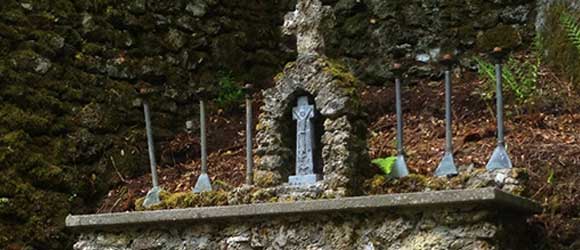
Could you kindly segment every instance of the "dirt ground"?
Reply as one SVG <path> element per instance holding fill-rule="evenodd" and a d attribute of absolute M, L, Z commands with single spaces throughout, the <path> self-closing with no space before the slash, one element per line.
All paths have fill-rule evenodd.
<path fill-rule="evenodd" d="M 527 168 L 530 179 L 526 195 L 542 203 L 545 209 L 543 213 L 532 218 L 529 222 L 538 235 L 540 249 L 558 249 L 563 246 L 569 249 L 580 249 L 580 186 L 576 182 L 580 180 L 580 97 L 568 83 L 559 79 L 551 72 L 544 69 L 540 74 L 540 82 L 536 91 L 538 97 L 525 104 L 517 104 L 506 95 L 506 134 L 507 148 L 514 166 Z M 407 155 L 407 163 L 412 173 L 431 175 L 442 157 L 444 141 L 444 92 L 442 80 L 405 83 L 403 98 L 405 146 Z M 462 72 L 460 77 L 454 73 L 453 102 L 453 112 L 454 154 L 457 165 L 471 165 L 483 169 L 495 146 L 495 123 L 494 104 L 482 100 L 476 93 L 483 83 L 474 73 Z M 227 114 L 215 112 L 209 119 L 209 172 L 215 184 L 227 186 L 238 186 L 243 183 L 245 172 L 244 141 L 245 117 L 242 112 Z M 395 132 L 394 89 L 391 83 L 381 87 L 367 87 L 361 92 L 369 117 L 369 145 L 371 159 L 390 156 L 395 153 Z M 178 157 L 180 162 L 169 166 L 161 166 L 159 170 L 160 184 L 165 191 L 174 192 L 191 190 L 199 173 L 199 138 L 196 130 L 190 134 L 180 133 L 171 141 L 163 145 L 163 157 Z M 134 210 L 134 203 L 136 199 L 144 196 L 150 187 L 150 174 L 138 178 L 126 180 L 124 184 L 110 191 L 97 212 L 114 212 Z M 377 171 L 375 166 L 366 166 L 371 171 Z M 257 118 L 259 102 L 254 109 Z"/>

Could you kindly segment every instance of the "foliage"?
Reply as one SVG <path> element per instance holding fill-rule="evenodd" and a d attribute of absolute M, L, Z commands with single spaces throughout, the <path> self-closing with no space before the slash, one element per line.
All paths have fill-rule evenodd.
<path fill-rule="evenodd" d="M 580 51 L 580 25 L 573 16 L 568 13 L 564 12 L 563 12 L 560 18 L 561 25 L 565 28 L 568 38 L 577 49 L 579 53 Z"/>
<path fill-rule="evenodd" d="M 215 100 L 216 103 L 219 108 L 225 111 L 231 111 L 235 109 L 239 108 L 244 98 L 243 88 L 237 84 L 234 79 L 230 72 L 219 72 L 217 96 Z"/>
<path fill-rule="evenodd" d="M 372 160 L 372 163 L 377 165 L 385 174 L 389 175 L 391 172 L 392 168 L 394 165 L 396 160 L 396 156 L 391 156 L 389 157 L 383 158 L 379 158 Z"/>
<path fill-rule="evenodd" d="M 576 11 L 571 11 L 571 7 L 562 1 L 553 5 L 547 10 L 546 17 L 545 28 L 541 30 L 542 35 L 544 39 L 543 43 L 544 49 L 544 56 L 546 64 L 565 77 L 565 80 L 572 82 L 576 91 L 580 91 L 580 47 L 577 45 L 580 38 L 578 35 L 580 14 Z"/>
<path fill-rule="evenodd" d="M 511 56 L 503 66 L 502 76 L 504 85 L 503 86 L 504 92 L 509 96 L 515 97 L 516 101 L 523 104 L 535 95 L 538 83 L 541 61 L 540 57 L 535 54 L 528 58 L 518 59 Z M 481 79 L 486 80 L 480 92 L 483 99 L 487 101 L 493 100 L 495 91 L 496 82 L 495 65 L 486 61 L 481 58 L 474 58 L 478 65 L 478 71 Z"/>

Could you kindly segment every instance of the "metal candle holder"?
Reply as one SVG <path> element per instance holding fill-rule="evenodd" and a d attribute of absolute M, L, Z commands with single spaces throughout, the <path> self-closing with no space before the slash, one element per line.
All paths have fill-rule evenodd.
<path fill-rule="evenodd" d="M 397 133 L 397 157 L 394 165 L 391 171 L 391 176 L 398 178 L 403 177 L 409 175 L 409 171 L 407 165 L 405 161 L 404 153 L 403 140 L 403 119 L 402 115 L 401 92 L 401 77 L 403 73 L 402 65 L 397 63 L 392 66 L 392 71 L 395 75 L 396 103 Z"/>
<path fill-rule="evenodd" d="M 149 106 L 146 100 L 144 98 L 143 102 L 143 106 L 145 118 L 146 130 L 148 146 L 148 150 L 150 162 L 150 166 L 153 186 L 151 190 L 147 194 L 143 203 L 143 206 L 147 208 L 160 203 L 160 199 L 159 194 L 161 192 L 161 188 L 159 186 L 157 172 L 156 167 L 157 165 L 155 157 L 155 153 L 151 123 Z"/>
<path fill-rule="evenodd" d="M 441 162 L 440 163 L 435 172 L 435 176 L 445 176 L 456 175 L 458 174 L 457 169 L 455 165 L 453 156 L 452 133 L 452 118 L 451 95 L 451 72 L 454 61 L 452 54 L 445 54 L 441 60 L 441 64 L 445 66 L 445 129 L 446 139 L 445 152 Z"/>
<path fill-rule="evenodd" d="M 254 165 L 252 153 L 253 144 L 252 141 L 252 134 L 253 124 L 252 120 L 253 116 L 252 111 L 252 98 L 253 86 L 250 84 L 246 84 L 244 87 L 246 106 L 246 185 L 253 185 L 253 165 Z"/>
<path fill-rule="evenodd" d="M 491 55 L 495 61 L 496 85 L 496 103 L 497 137 L 497 145 L 493 152 L 491 157 L 486 166 L 487 170 L 501 169 L 506 168 L 512 168 L 512 163 L 505 149 L 504 133 L 503 116 L 503 106 L 502 83 L 502 63 L 504 58 L 504 54 L 502 48 L 496 47 L 493 51 Z"/>
<path fill-rule="evenodd" d="M 212 191 L 211 181 L 208 175 L 207 156 L 206 126 L 205 105 L 203 95 L 200 99 L 200 126 L 201 148 L 201 173 L 197 180 L 197 181 L 193 189 L 193 193 L 198 193 Z"/>

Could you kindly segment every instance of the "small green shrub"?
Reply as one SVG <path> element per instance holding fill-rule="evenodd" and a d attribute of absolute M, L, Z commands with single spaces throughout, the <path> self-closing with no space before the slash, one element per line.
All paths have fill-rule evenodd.
<path fill-rule="evenodd" d="M 379 158 L 372 160 L 372 163 L 376 165 L 387 175 L 389 175 L 390 174 L 395 163 L 397 157 L 395 156 L 392 156 L 384 158 Z"/>
<path fill-rule="evenodd" d="M 231 73 L 221 72 L 218 78 L 218 85 L 217 96 L 215 100 L 216 103 L 219 108 L 225 111 L 231 111 L 239 108 L 244 98 L 243 88 L 237 84 L 234 79 Z"/>
<path fill-rule="evenodd" d="M 565 30 L 570 41 L 577 49 L 580 54 L 580 25 L 577 21 L 576 18 L 569 14 L 570 13 L 563 12 L 560 18 L 560 21 Z"/>

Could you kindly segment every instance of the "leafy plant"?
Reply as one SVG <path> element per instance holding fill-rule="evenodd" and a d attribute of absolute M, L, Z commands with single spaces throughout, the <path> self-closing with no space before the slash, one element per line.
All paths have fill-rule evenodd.
<path fill-rule="evenodd" d="M 502 76 L 504 85 L 503 86 L 503 90 L 507 92 L 507 94 L 515 97 L 518 102 L 524 103 L 534 95 L 537 87 L 541 62 L 540 57 L 535 55 L 529 58 L 524 58 L 524 60 L 516 59 L 511 56 L 503 66 Z M 478 71 L 481 78 L 485 79 L 485 83 L 480 93 L 483 99 L 488 101 L 493 100 L 495 92 L 496 78 L 495 69 L 495 65 L 476 57 L 475 60 L 478 65 Z"/>
<path fill-rule="evenodd" d="M 549 184 L 553 184 L 554 182 L 554 176 L 555 178 L 554 170 L 552 169 L 550 169 L 549 174 L 547 179 L 547 183 Z"/>
<path fill-rule="evenodd" d="M 376 165 L 387 175 L 389 175 L 391 172 L 396 160 L 396 156 L 389 156 L 391 157 L 382 158 L 378 158 L 371 161 L 372 163 Z"/>
<path fill-rule="evenodd" d="M 220 72 L 220 75 L 218 79 L 218 85 L 217 96 L 215 100 L 217 106 L 225 111 L 230 111 L 234 109 L 239 108 L 244 98 L 244 94 L 242 89 L 234 80 L 231 74 L 232 73 Z"/>
<path fill-rule="evenodd" d="M 569 39 L 572 43 L 577 49 L 580 54 L 580 24 L 578 24 L 576 18 L 575 18 L 571 15 L 569 13 L 563 12 L 560 18 L 560 21 L 566 32 Z"/>

